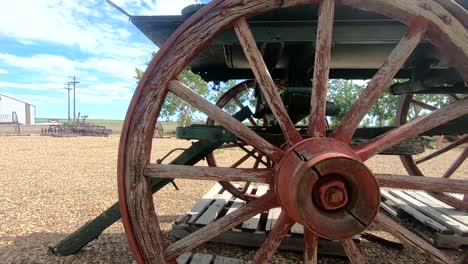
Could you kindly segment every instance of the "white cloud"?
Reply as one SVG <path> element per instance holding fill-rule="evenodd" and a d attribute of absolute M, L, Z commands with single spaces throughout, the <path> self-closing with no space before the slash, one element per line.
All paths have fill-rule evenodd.
<path fill-rule="evenodd" d="M 4 69 L 0 68 L 0 74 L 4 74 L 8 73 L 8 71 Z"/>
<path fill-rule="evenodd" d="M 146 43 L 133 42 L 129 40 L 132 34 L 128 31 L 124 29 L 112 26 L 104 21 L 107 21 L 101 17 L 114 16 L 116 11 L 109 10 L 109 13 L 103 14 L 101 12 L 102 8 L 96 7 L 106 5 L 104 1 L 90 0 L 85 1 L 61 0 L 50 0 L 46 1 L 28 0 L 20 0 L 16 1 L 8 1 L 2 4 L 0 11 L 0 35 L 9 36 L 15 38 L 22 43 L 26 43 L 30 44 L 36 41 L 44 41 L 72 46 L 75 45 L 79 46 L 81 50 L 97 54 L 111 56 L 125 54 L 132 54 L 132 56 L 142 56 L 151 52 L 154 48 Z"/>
<path fill-rule="evenodd" d="M 97 57 L 88 59 L 82 61 L 76 60 L 71 60 L 62 56 L 43 54 L 39 54 L 29 57 L 22 57 L 10 54 L 0 53 L 0 62 L 2 62 L 6 65 L 12 66 L 26 70 L 41 73 L 50 80 L 64 82 L 66 77 L 70 75 L 77 75 L 86 78 L 101 73 L 108 74 L 112 76 L 130 81 L 132 81 L 135 74 L 135 68 L 139 62 L 131 58 L 101 58 Z M 61 77 L 63 81 L 59 81 Z"/>
<path fill-rule="evenodd" d="M 44 90 L 42 91 L 51 90 L 55 90 L 64 89 L 65 85 L 58 83 L 18 83 L 6 82 L 0 81 L 0 88 L 12 88 L 17 89 L 38 90 Z"/>

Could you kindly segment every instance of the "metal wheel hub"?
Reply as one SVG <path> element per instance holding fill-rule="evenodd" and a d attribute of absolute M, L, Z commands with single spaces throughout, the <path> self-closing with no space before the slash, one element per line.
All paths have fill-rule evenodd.
<path fill-rule="evenodd" d="M 380 200 L 379 186 L 373 174 L 359 159 L 352 149 L 340 142 L 329 138 L 312 138 L 302 141 L 289 149 L 283 159 L 278 163 L 275 178 L 275 190 L 282 206 L 295 221 L 302 224 L 322 237 L 335 240 L 349 238 L 365 230 L 373 220 L 378 212 Z"/>

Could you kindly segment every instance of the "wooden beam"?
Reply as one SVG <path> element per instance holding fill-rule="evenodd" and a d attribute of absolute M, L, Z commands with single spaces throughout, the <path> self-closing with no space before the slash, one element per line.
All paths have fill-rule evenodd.
<path fill-rule="evenodd" d="M 276 162 L 279 162 L 284 153 L 284 151 L 266 141 L 250 129 L 240 122 L 223 111 L 179 81 L 178 80 L 174 80 L 169 83 L 169 90 L 179 97 L 207 115 L 210 118 L 214 120 L 223 126 L 241 139 L 253 146 L 262 152 Z"/>
<path fill-rule="evenodd" d="M 330 68 L 332 39 L 335 5 L 335 0 L 324 0 L 320 2 L 318 14 L 318 21 L 316 37 L 316 43 L 314 69 L 313 75 L 309 117 L 308 128 L 308 135 L 312 137 L 326 136 L 327 123 L 326 122 L 326 101 L 328 86 L 328 80 Z"/>
<path fill-rule="evenodd" d="M 414 251 L 422 255 L 431 262 L 436 263 L 455 263 L 446 256 L 446 255 L 423 239 L 419 237 L 384 214 L 379 212 L 375 219 L 375 220 L 386 229 L 394 236 L 398 239 L 408 247 Z"/>
<path fill-rule="evenodd" d="M 362 120 L 387 87 L 396 74 L 424 36 L 426 31 L 426 21 L 416 20 L 409 28 L 407 32 L 387 58 L 381 67 L 358 98 L 353 104 L 350 109 L 345 115 L 338 126 L 330 136 L 346 144 L 349 143 L 355 131 Z"/>
<path fill-rule="evenodd" d="M 253 72 L 266 99 L 270 108 L 275 116 L 288 144 L 292 146 L 302 140 L 302 138 L 292 122 L 283 103 L 277 90 L 277 88 L 271 76 L 259 50 L 253 35 L 245 18 L 240 18 L 235 22 L 234 29 Z"/>
<path fill-rule="evenodd" d="M 148 164 L 145 168 L 144 175 L 148 177 L 160 178 L 183 179 L 209 180 L 220 181 L 244 181 L 264 183 L 270 183 L 273 179 L 274 173 L 274 169 L 261 169 L 239 168 L 208 167 L 176 165 L 155 164 Z"/>

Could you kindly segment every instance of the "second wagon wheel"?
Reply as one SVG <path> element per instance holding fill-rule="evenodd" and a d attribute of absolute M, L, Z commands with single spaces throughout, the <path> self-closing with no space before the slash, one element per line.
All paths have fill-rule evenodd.
<path fill-rule="evenodd" d="M 253 98 L 252 91 L 254 89 L 255 81 L 251 80 L 247 80 L 237 84 L 221 95 L 221 96 L 215 104 L 222 109 L 229 108 L 237 109 L 237 108 L 241 109 L 247 105 L 246 103 L 242 101 L 248 98 Z M 230 165 L 231 168 L 246 167 L 245 165 L 250 161 L 254 160 L 251 167 L 256 168 L 266 167 L 268 168 L 272 166 L 270 160 L 265 157 L 262 153 L 254 149 L 248 149 L 248 146 L 244 142 L 240 141 L 235 143 L 226 144 L 221 148 L 226 149 L 241 148 L 245 153 L 243 156 L 234 158 L 236 161 Z M 220 184 L 235 197 L 244 200 L 251 200 L 256 197 L 246 192 L 250 186 L 250 182 L 246 182 L 238 187 L 234 186 L 232 183 L 224 181 L 220 181 Z M 248 119 L 248 125 L 255 127 L 259 126 L 264 127 L 267 125 L 267 119 L 265 116 L 261 121 L 254 119 L 251 115 Z M 216 168 L 218 165 L 215 152 L 206 156 L 208 165 Z M 216 122 L 208 117 L 207 124 L 213 126 Z"/>
<path fill-rule="evenodd" d="M 335 6 L 335 0 L 316 1 L 319 5 L 309 120 L 306 134 L 300 134 L 290 119 L 260 53 L 246 19 L 256 15 L 286 7 L 310 5 L 310 0 L 280 1 L 276 0 L 232 1 L 214 0 L 185 21 L 165 43 L 149 66 L 135 93 L 129 108 L 122 133 L 119 152 L 118 181 L 122 220 L 133 255 L 138 263 L 174 263 L 177 256 L 194 249 L 255 215 L 275 207 L 281 207 L 281 213 L 273 228 L 253 259 L 253 263 L 268 263 L 294 223 L 301 223 L 305 228 L 304 263 L 316 263 L 318 236 L 340 241 L 352 263 L 364 263 L 364 257 L 352 239 L 375 221 L 416 253 L 420 254 L 430 262 L 451 263 L 450 259 L 430 244 L 379 211 L 380 196 L 379 187 L 388 186 L 418 190 L 467 193 L 468 187 L 465 180 L 443 179 L 414 176 L 385 175 L 375 174 L 362 163 L 384 150 L 468 113 L 468 99 L 459 100 L 429 114 L 355 146 L 348 145 L 358 125 L 415 48 L 425 37 L 448 57 L 452 65 L 456 66 L 464 80 L 468 81 L 468 30 L 446 9 L 434 1 L 417 0 L 397 1 L 343 0 L 338 3 L 357 9 L 378 13 L 400 21 L 409 27 L 406 32 L 336 129 L 328 135 L 325 115 Z M 265 140 L 252 130 L 180 82 L 177 77 L 204 48 L 224 31 L 233 28 L 258 83 L 281 129 L 288 148 L 283 150 Z M 274 169 L 248 169 L 150 164 L 150 157 L 154 126 L 168 91 L 189 103 L 274 161 Z M 157 215 L 158 205 L 153 202 L 149 186 L 151 177 L 171 178 L 175 175 L 181 178 L 229 181 L 246 181 L 270 184 L 271 188 L 266 194 L 179 240 L 172 243 L 166 239 L 160 227 Z"/>
<path fill-rule="evenodd" d="M 410 155 L 402 155 L 400 158 L 405 168 L 410 175 L 427 176 L 439 176 L 443 178 L 451 178 L 458 170 L 461 177 L 467 169 L 465 162 L 468 157 L 468 134 L 455 134 L 452 141 L 428 154 L 422 156 L 414 157 Z M 401 97 L 399 103 L 396 122 L 399 125 L 403 125 L 412 119 L 419 116 L 411 117 L 411 113 L 417 112 L 421 115 L 428 114 L 439 109 L 442 106 L 455 101 L 463 100 L 463 95 L 459 96 L 454 94 L 444 95 L 437 95 L 440 102 L 438 103 L 428 95 L 414 94 L 409 94 Z M 430 192 L 430 194 L 436 198 L 454 207 L 459 208 L 464 210 L 468 210 L 468 201 L 463 199 L 468 198 L 468 194 L 465 194 L 465 197 L 458 197 L 452 194 Z M 426 164 L 437 164 L 437 167 L 444 171 L 439 175 L 436 175 L 434 170 L 423 166 Z M 445 157 L 448 155 L 452 157 L 450 164 L 445 164 L 437 157 Z M 465 115 L 463 120 L 458 122 L 458 126 L 466 124 L 467 120 Z M 444 138 L 442 135 L 438 138 Z"/>

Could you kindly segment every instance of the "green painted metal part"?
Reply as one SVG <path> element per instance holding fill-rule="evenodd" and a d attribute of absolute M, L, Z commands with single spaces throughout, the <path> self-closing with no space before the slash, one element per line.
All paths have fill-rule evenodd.
<path fill-rule="evenodd" d="M 178 127 L 176 130 L 176 137 L 181 139 L 200 140 L 217 139 L 234 140 L 237 138 L 231 132 L 220 126 L 194 125 L 187 127 Z M 453 135 L 468 134 L 468 115 L 465 115 L 459 118 L 425 132 L 421 136 Z M 395 127 L 390 126 L 388 127 L 380 127 L 358 128 L 353 136 L 353 140 L 365 140 L 374 138 L 394 129 Z M 280 130 L 276 127 L 271 127 L 267 129 L 262 128 L 260 129 L 252 127 L 256 132 L 266 140 L 275 145 L 280 146 L 285 142 Z M 306 136 L 306 127 L 297 127 L 302 135 Z M 332 130 L 328 130 L 326 134 L 330 134 Z"/>
<path fill-rule="evenodd" d="M 95 239 L 106 229 L 121 218 L 119 202 L 118 201 L 94 219 L 88 222 L 61 241 L 55 246 L 50 248 L 51 251 L 59 255 L 66 256 L 75 254 L 90 242 Z M 232 137 L 224 137 L 220 139 L 212 139 L 201 140 L 195 143 L 189 148 L 183 152 L 171 162 L 171 164 L 186 165 L 194 165 L 223 144 L 227 141 L 231 141 L 236 138 L 231 136 Z M 152 179 L 152 192 L 155 193 L 172 181 L 169 179 Z M 232 116 L 241 122 L 253 114 L 248 107 L 245 107 Z"/>

